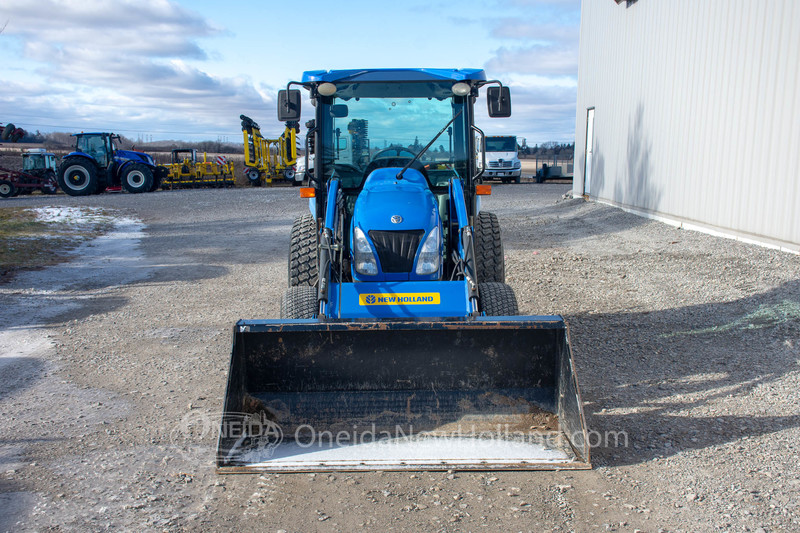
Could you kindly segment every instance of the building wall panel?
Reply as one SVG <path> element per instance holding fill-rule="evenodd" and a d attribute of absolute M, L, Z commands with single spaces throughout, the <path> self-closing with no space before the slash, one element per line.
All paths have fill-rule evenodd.
<path fill-rule="evenodd" d="M 800 188 L 797 174 L 800 131 L 800 1 L 782 0 L 761 3 L 744 0 L 688 0 L 620 2 L 609 0 L 584 0 L 582 6 L 576 133 L 576 158 L 574 192 L 635 210 L 800 250 Z M 584 191 L 586 110 L 595 107 L 594 168 L 588 190 Z"/>

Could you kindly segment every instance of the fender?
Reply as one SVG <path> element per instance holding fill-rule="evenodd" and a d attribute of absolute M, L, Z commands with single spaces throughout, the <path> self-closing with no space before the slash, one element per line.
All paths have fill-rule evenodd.
<path fill-rule="evenodd" d="M 87 159 L 97 164 L 97 163 L 96 159 L 88 154 L 85 153 L 80 151 L 75 151 L 69 153 L 62 158 L 62 160 L 67 158 L 70 157 L 79 157 Z"/>
<path fill-rule="evenodd" d="M 121 178 L 124 173 L 125 169 L 129 168 L 132 164 L 137 161 L 125 160 L 118 160 L 115 156 L 113 164 L 109 166 L 109 170 L 112 170 L 112 166 L 117 168 L 113 168 L 113 174 Z"/>

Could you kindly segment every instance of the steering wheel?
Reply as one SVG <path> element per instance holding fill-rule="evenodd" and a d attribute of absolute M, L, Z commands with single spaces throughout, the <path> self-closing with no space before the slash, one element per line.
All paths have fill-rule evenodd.
<path fill-rule="evenodd" d="M 404 167 L 417 156 L 411 150 L 400 148 L 387 148 L 376 153 L 372 160 L 367 166 L 364 172 L 365 179 L 375 170 L 380 168 L 399 167 Z M 428 181 L 428 175 L 425 167 L 418 159 L 408 167 L 419 171 Z"/>

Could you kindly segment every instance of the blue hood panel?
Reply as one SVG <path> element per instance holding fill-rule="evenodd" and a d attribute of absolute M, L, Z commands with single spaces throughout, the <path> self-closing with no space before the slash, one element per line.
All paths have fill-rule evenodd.
<path fill-rule="evenodd" d="M 131 161 L 136 162 L 141 162 L 149 165 L 153 165 L 152 159 L 146 154 L 141 152 L 124 150 L 115 150 L 115 159 L 119 162 Z"/>
<path fill-rule="evenodd" d="M 384 168 L 376 170 L 370 174 L 355 204 L 353 222 L 367 233 L 371 230 L 396 231 L 425 230 L 425 234 L 438 225 L 438 210 L 435 198 L 428 186 L 425 178 L 418 170 L 408 169 L 400 180 L 395 178 L 400 168 Z M 399 216 L 403 219 L 398 223 L 392 221 L 392 216 Z"/>

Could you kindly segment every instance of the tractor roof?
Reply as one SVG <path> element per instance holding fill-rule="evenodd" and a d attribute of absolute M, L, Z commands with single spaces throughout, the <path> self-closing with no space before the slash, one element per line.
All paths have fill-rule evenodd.
<path fill-rule="evenodd" d="M 327 71 L 323 70 L 307 71 L 303 73 L 302 82 L 402 82 L 425 81 L 467 81 L 471 80 L 480 81 L 486 81 L 485 72 L 481 69 L 441 69 L 411 68 L 409 69 L 365 69 L 333 70 Z"/>

